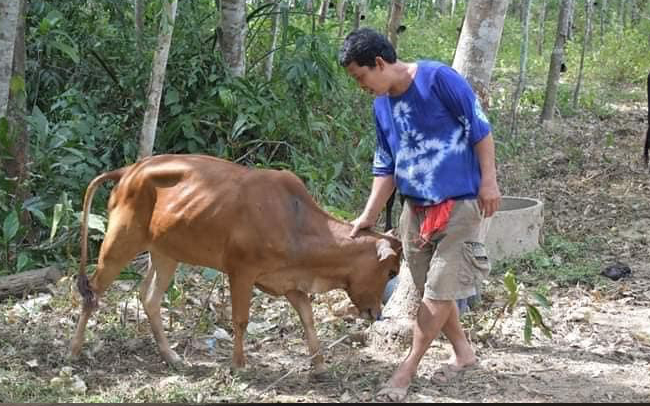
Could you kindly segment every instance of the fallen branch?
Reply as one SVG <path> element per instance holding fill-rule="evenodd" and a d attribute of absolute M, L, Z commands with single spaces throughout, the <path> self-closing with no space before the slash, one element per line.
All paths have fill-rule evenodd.
<path fill-rule="evenodd" d="M 52 266 L 45 268 L 29 271 L 7 276 L 0 277 L 0 300 L 12 297 L 21 298 L 32 292 L 40 292 L 47 291 L 48 285 L 55 283 L 62 277 L 62 272 Z"/>

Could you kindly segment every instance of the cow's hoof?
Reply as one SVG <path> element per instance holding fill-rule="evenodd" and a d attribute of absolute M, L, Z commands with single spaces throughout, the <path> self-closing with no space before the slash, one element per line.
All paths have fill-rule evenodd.
<path fill-rule="evenodd" d="M 68 362 L 78 362 L 80 359 L 80 355 L 81 354 L 77 353 L 70 352 L 69 354 L 68 352 L 67 358 L 66 356 Z"/>
<path fill-rule="evenodd" d="M 251 368 L 247 366 L 243 367 L 239 367 L 231 366 L 230 369 L 231 376 L 234 377 L 238 378 L 240 380 L 246 381 L 252 378 L 254 378 L 254 370 Z"/>
<path fill-rule="evenodd" d="M 183 360 L 177 353 L 171 350 L 167 354 L 163 354 L 163 358 L 168 365 L 173 368 L 177 370 L 183 370 L 192 367 L 190 363 Z"/>
<path fill-rule="evenodd" d="M 310 372 L 310 377 L 309 375 L 310 380 L 317 382 L 326 382 L 330 380 L 331 379 L 329 374 L 326 369 L 321 370 L 317 370 L 315 369 Z"/>

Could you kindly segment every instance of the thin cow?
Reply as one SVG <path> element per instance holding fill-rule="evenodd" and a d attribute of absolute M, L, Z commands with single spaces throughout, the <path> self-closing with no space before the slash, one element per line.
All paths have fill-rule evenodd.
<path fill-rule="evenodd" d="M 122 268 L 140 252 L 150 251 L 150 266 L 140 288 L 140 297 L 162 357 L 171 365 L 182 363 L 181 358 L 171 349 L 164 333 L 160 313 L 160 303 L 179 262 L 218 269 L 228 275 L 231 292 L 234 345 L 232 360 L 233 368 L 245 367 L 243 341 L 248 321 L 253 286 L 273 296 L 284 295 L 300 315 L 310 353 L 314 356 L 321 346 L 315 332 L 309 293 L 325 292 L 337 288 L 344 289 L 363 317 L 374 321 L 379 316 L 383 291 L 389 278 L 398 272 L 401 243 L 393 237 L 368 231 L 353 239 L 349 238 L 352 226 L 331 216 L 317 205 L 300 179 L 289 171 L 253 169 L 209 156 L 199 155 L 158 155 L 120 169 L 100 175 L 91 182 L 85 194 L 82 220 L 80 269 L 77 282 L 83 301 L 83 307 L 71 345 L 71 356 L 78 357 L 83 344 L 85 327 L 100 297 L 119 274 Z M 101 247 L 96 269 L 90 278 L 86 275 L 88 216 L 93 196 L 97 188 L 107 180 L 117 181 L 110 195 L 108 227 Z M 314 373 L 325 372 L 323 355 L 313 357 Z"/>

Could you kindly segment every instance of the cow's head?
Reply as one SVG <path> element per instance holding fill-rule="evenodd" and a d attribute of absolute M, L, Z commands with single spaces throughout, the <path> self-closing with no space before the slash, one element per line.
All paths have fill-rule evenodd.
<path fill-rule="evenodd" d="M 356 268 L 350 276 L 347 292 L 351 300 L 359 311 L 360 317 L 373 321 L 377 319 L 381 312 L 381 304 L 384 290 L 389 279 L 398 274 L 400 268 L 401 244 L 399 240 L 389 235 L 382 235 L 373 239 L 375 244 L 368 244 L 368 249 L 357 260 Z"/>

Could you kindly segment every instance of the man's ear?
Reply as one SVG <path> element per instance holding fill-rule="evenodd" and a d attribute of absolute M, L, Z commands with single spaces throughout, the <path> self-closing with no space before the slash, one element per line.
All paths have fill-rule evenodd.
<path fill-rule="evenodd" d="M 380 56 L 376 56 L 375 59 L 376 67 L 377 67 L 381 70 L 383 70 L 384 69 L 386 65 L 386 61 Z"/>

